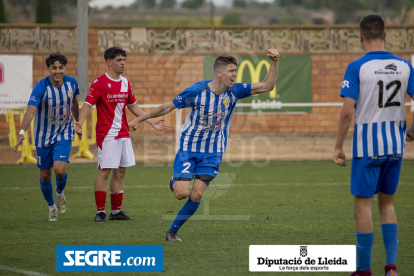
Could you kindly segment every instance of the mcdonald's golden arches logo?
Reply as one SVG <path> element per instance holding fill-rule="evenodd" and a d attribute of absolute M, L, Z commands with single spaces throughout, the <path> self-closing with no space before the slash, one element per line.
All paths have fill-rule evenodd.
<path fill-rule="evenodd" d="M 239 83 L 243 82 L 242 80 L 245 67 L 249 68 L 249 72 L 251 77 L 251 83 L 261 82 L 260 81 L 260 76 L 263 69 L 263 67 L 265 67 L 268 73 L 270 66 L 270 62 L 267 60 L 263 59 L 258 63 L 256 67 L 255 68 L 253 64 L 251 61 L 247 60 L 243 60 L 238 69 L 238 73 L 236 78 L 236 82 Z M 274 99 L 272 98 L 276 98 L 276 85 L 273 90 L 269 92 L 269 98 Z M 257 96 L 259 95 L 255 95 L 253 96 Z"/>

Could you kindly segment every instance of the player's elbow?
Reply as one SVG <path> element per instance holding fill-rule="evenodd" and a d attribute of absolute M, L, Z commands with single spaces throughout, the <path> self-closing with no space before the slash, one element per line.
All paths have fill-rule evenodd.
<path fill-rule="evenodd" d="M 273 89 L 274 87 L 275 89 L 275 83 L 263 83 L 263 91 L 267 92 L 268 91 L 272 91 Z"/>

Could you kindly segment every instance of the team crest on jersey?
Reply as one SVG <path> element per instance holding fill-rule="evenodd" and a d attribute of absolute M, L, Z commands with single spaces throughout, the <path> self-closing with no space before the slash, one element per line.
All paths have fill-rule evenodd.
<path fill-rule="evenodd" d="M 228 106 L 230 102 L 230 98 L 227 96 L 225 96 L 223 100 L 223 104 L 227 106 L 227 104 Z"/>
<path fill-rule="evenodd" d="M 395 71 L 397 70 L 397 66 L 393 63 L 388 65 L 384 68 L 387 69 Z"/>
<path fill-rule="evenodd" d="M 111 88 L 111 84 L 109 83 L 108 82 L 108 87 Z"/>
<path fill-rule="evenodd" d="M 69 98 L 73 98 L 73 91 L 71 90 L 69 91 L 68 92 L 68 96 Z"/>

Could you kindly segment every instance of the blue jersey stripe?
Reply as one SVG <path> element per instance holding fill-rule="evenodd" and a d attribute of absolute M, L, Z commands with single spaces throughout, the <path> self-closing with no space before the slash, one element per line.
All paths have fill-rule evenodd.
<path fill-rule="evenodd" d="M 391 136 L 393 145 L 393 154 L 397 153 L 397 142 L 395 130 L 395 122 L 393 121 L 388 122 L 390 123 Z"/>
<path fill-rule="evenodd" d="M 192 130 L 191 131 L 188 141 L 188 145 L 186 150 L 189 151 L 191 151 L 192 145 L 194 138 L 194 136 L 199 126 L 200 117 L 199 116 L 195 116 L 194 126 Z M 200 106 L 202 97 L 198 97 L 198 99 L 196 103 L 196 106 Z M 194 120 L 194 117 L 193 118 Z"/>
<path fill-rule="evenodd" d="M 406 124 L 405 120 L 404 122 L 400 122 L 399 124 L 400 132 L 401 148 L 400 149 L 402 154 L 404 152 L 405 138 Z"/>
<path fill-rule="evenodd" d="M 374 156 L 378 156 L 378 127 L 377 123 L 373 123 L 372 127 L 373 147 L 373 152 Z"/>
<path fill-rule="evenodd" d="M 363 126 L 363 135 L 362 139 L 363 145 L 363 152 L 364 156 L 368 156 L 368 139 L 367 135 L 368 137 L 367 131 L 368 133 L 368 125 L 366 124 L 361 125 Z"/>
<path fill-rule="evenodd" d="M 213 152 L 217 152 L 218 150 L 218 141 L 221 139 L 218 137 L 220 134 L 219 130 L 218 132 L 217 130 L 215 133 L 214 131 L 214 136 L 215 134 L 216 138 L 213 145 Z M 220 96 L 216 96 L 214 102 L 214 110 L 217 111 L 219 100 Z M 209 134 L 212 135 L 213 131 L 212 133 Z M 226 93 L 225 91 L 224 93 Z M 217 115 L 216 116 L 217 118 Z"/>
<path fill-rule="evenodd" d="M 383 143 L 384 151 L 384 155 L 388 155 L 388 145 L 386 131 L 386 122 L 382 122 L 382 129 L 381 127 L 382 133 Z"/>
<path fill-rule="evenodd" d="M 353 151 L 353 157 L 358 157 L 358 149 L 357 144 L 358 138 L 357 140 L 358 129 L 358 125 L 356 125 L 354 126 L 353 141 L 353 147 L 352 145 Z"/>

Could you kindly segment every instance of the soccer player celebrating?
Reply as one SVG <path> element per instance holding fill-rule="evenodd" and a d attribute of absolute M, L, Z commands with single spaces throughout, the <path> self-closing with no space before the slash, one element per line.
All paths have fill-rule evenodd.
<path fill-rule="evenodd" d="M 137 104 L 130 84 L 127 79 L 121 76 L 124 72 L 127 53 L 119 47 L 112 47 L 105 50 L 104 57 L 108 66 L 108 70 L 105 74 L 94 80 L 81 111 L 79 116 L 79 120 L 74 127 L 77 134 L 82 135 L 82 126 L 92 106 L 96 104 L 97 108 L 97 113 L 96 136 L 98 151 L 98 174 L 95 181 L 95 198 L 97 209 L 97 213 L 95 217 L 95 222 L 107 222 L 105 210 L 107 192 L 107 183 L 109 176 L 112 170 L 112 176 L 110 181 L 111 201 L 111 213 L 109 217 L 110 220 L 135 220 L 125 214 L 121 209 L 123 198 L 123 180 L 126 172 L 126 168 L 135 165 L 135 159 L 126 119 L 125 106 L 137 117 L 146 114 Z M 167 129 L 162 120 L 147 120 L 153 128 L 159 131 Z"/>
<path fill-rule="evenodd" d="M 59 212 L 64 214 L 67 209 L 66 199 L 63 191 L 66 185 L 68 175 L 66 171 L 66 166 L 68 162 L 74 136 L 74 131 L 73 116 L 77 121 L 79 113 L 79 106 L 76 97 L 79 93 L 79 90 L 76 78 L 64 75 L 68 61 L 65 55 L 58 53 L 52 53 L 45 59 L 50 76 L 39 81 L 35 86 L 33 90 L 21 125 L 21 129 L 14 150 L 17 151 L 19 145 L 24 138 L 24 133 L 28 129 L 33 118 L 35 118 L 33 129 L 35 136 L 34 142 L 36 147 L 37 159 L 37 165 L 40 170 L 40 185 L 43 195 L 49 206 L 49 221 L 58 221 L 56 206 L 53 197 L 53 189 L 51 179 L 53 166 L 56 177 L 56 194 Z"/>
<path fill-rule="evenodd" d="M 359 59 L 350 63 L 346 70 L 340 95 L 345 99 L 340 116 L 336 144 L 334 150 L 333 162 L 341 166 L 346 166 L 345 155 L 343 151 L 343 143 L 350 126 L 355 108 L 355 122 L 352 146 L 351 193 L 354 197 L 354 210 L 356 222 L 357 254 L 357 271 L 351 275 L 371 275 L 371 252 L 374 240 L 374 233 L 372 217 L 373 196 L 378 193 L 378 203 L 382 224 L 382 235 L 386 253 L 385 276 L 397 275 L 396 268 L 398 241 L 398 226 L 394 206 L 394 195 L 397 189 L 405 145 L 406 127 L 405 99 L 407 94 L 414 99 L 414 69 L 408 61 L 386 51 L 383 46 L 385 35 L 383 19 L 377 15 L 368 15 L 360 21 L 360 41 L 367 54 Z"/>
<path fill-rule="evenodd" d="M 166 235 L 166 241 L 182 241 L 177 236 L 177 232 L 180 228 L 197 210 L 204 192 L 210 183 L 217 175 L 227 143 L 227 139 L 237 101 L 250 96 L 270 91 L 274 88 L 277 79 L 279 52 L 275 49 L 269 49 L 267 55 L 272 60 L 268 73 L 262 82 L 250 84 L 235 83 L 238 60 L 234 55 L 222 55 L 215 59 L 214 66 L 215 76 L 214 80 L 204 80 L 196 83 L 186 89 L 172 101 L 165 103 L 146 114 L 135 119 L 129 125 L 131 130 L 135 130 L 142 121 L 167 114 L 176 108 L 190 108 L 189 114 L 181 129 L 180 148 L 176 155 L 174 166 L 174 175 L 170 182 L 170 187 L 178 200 L 189 198 L 177 215 Z M 190 192 L 190 181 L 195 178 L 193 186 Z"/>

